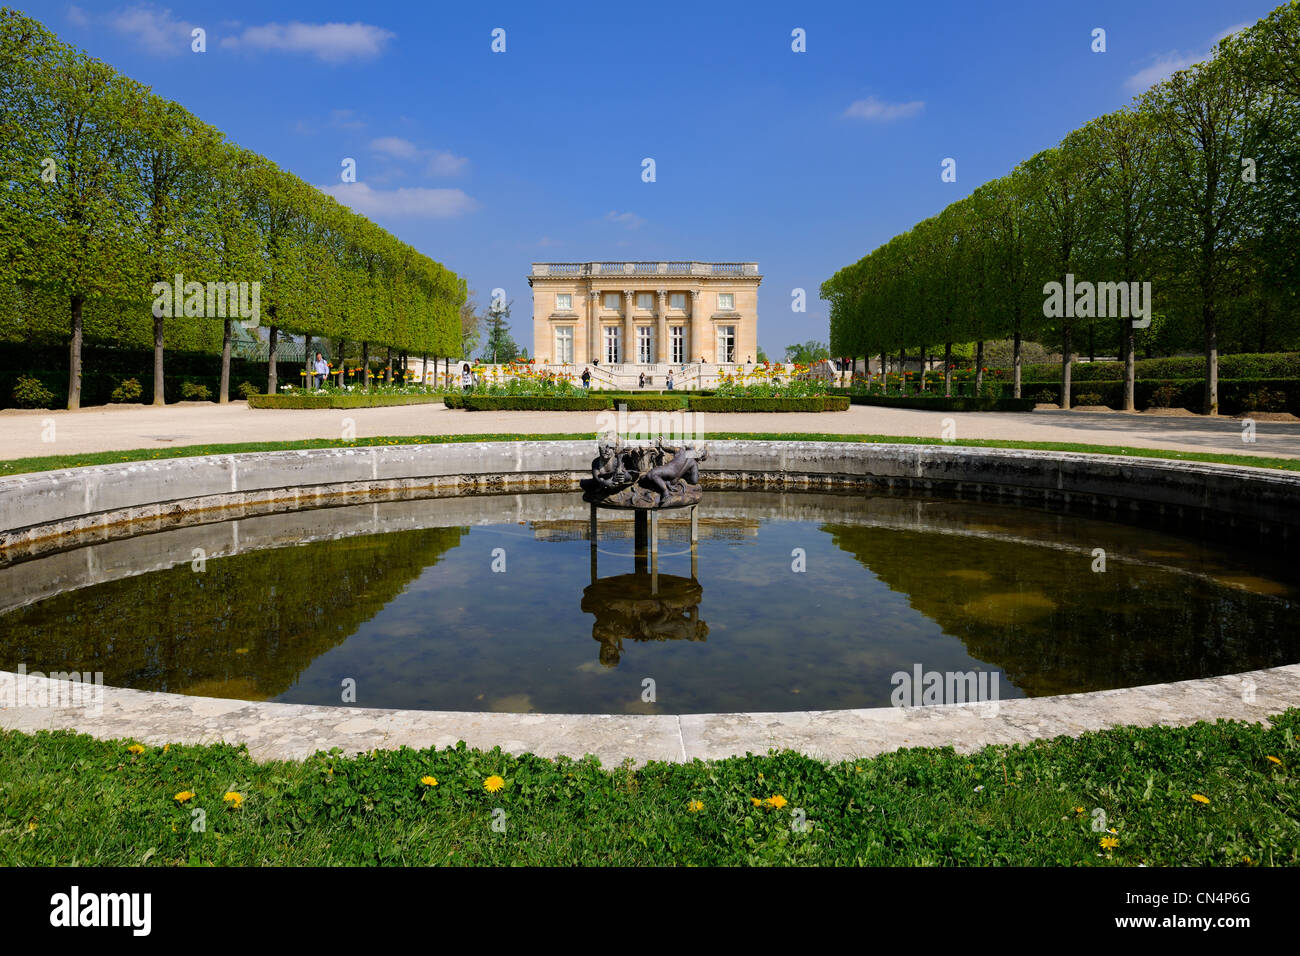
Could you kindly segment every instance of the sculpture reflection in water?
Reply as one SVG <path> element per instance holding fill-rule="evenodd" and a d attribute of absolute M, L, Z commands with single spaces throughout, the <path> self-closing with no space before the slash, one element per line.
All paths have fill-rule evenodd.
<path fill-rule="evenodd" d="M 582 610 L 595 616 L 592 631 L 593 638 L 600 643 L 599 662 L 608 667 L 616 667 L 620 660 L 625 639 L 640 642 L 681 640 L 700 642 L 707 640 L 708 626 L 698 617 L 703 588 L 696 579 L 670 575 L 650 575 L 643 572 L 613 576 L 595 581 L 584 590 L 581 606 Z"/>
<path fill-rule="evenodd" d="M 688 443 L 676 448 L 657 439 L 652 446 L 627 446 L 616 438 L 600 442 L 592 467 L 592 477 L 581 482 L 584 500 L 590 503 L 591 583 L 584 591 L 581 610 L 594 615 L 593 638 L 600 643 L 599 661 L 607 667 L 618 666 L 625 641 L 707 640 L 708 626 L 698 618 L 703 589 L 698 580 L 698 505 L 702 496 L 698 465 L 707 459 L 707 450 Z M 633 511 L 634 523 L 634 573 L 598 578 L 598 509 Z M 689 509 L 691 577 L 659 574 L 659 511 L 683 508 Z"/>

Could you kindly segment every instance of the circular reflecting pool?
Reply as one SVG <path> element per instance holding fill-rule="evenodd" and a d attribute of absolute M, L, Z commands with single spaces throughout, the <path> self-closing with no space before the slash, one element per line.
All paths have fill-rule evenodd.
<path fill-rule="evenodd" d="M 696 547 L 685 512 L 661 519 L 657 560 L 636 556 L 631 519 L 602 512 L 598 548 L 591 548 L 587 507 L 572 492 L 394 502 L 295 512 L 178 529 L 86 547 L 0 568 L 0 669 L 103 671 L 104 683 L 140 689 L 251 700 L 443 710 L 572 713 L 668 713 L 811 710 L 884 706 L 898 701 L 902 674 L 986 674 L 1001 699 L 1089 691 L 1225 674 L 1300 660 L 1300 637 L 1294 622 L 1300 579 L 1292 558 L 1191 534 L 1000 505 L 906 497 L 711 491 L 700 508 Z"/>

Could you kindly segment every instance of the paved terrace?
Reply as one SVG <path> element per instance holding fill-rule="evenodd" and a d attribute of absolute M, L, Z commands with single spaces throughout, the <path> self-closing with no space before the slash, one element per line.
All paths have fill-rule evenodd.
<path fill-rule="evenodd" d="M 435 434 L 528 434 L 596 432 L 598 412 L 469 412 L 447 409 L 438 404 L 366 409 L 279 410 L 250 409 L 242 401 L 223 406 L 206 403 L 182 403 L 159 408 L 148 406 L 108 406 L 75 411 L 0 411 L 0 459 L 185 445 L 283 441 L 316 438 L 340 438 L 347 419 L 355 423 L 356 438 Z M 1136 414 L 1048 411 L 1025 413 L 950 413 L 853 405 L 848 411 L 835 413 L 702 413 L 700 423 L 704 432 L 873 434 L 940 438 L 945 418 L 956 420 L 956 438 L 1082 443 L 1211 453 L 1300 458 L 1300 423 L 1258 422 L 1255 444 L 1243 443 L 1241 422 L 1230 418 L 1171 417 Z M 43 441 L 48 419 L 54 422 L 54 441 Z"/>

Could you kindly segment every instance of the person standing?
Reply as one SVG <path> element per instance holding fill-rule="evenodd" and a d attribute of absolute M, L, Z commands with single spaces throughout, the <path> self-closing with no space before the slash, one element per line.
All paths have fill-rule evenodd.
<path fill-rule="evenodd" d="M 313 364 L 312 387 L 313 390 L 323 386 L 329 375 L 329 367 L 327 362 L 323 358 L 322 353 L 318 351 Z"/>
<path fill-rule="evenodd" d="M 667 390 L 673 390 L 674 387 L 673 376 L 671 369 L 667 372 L 666 381 L 666 386 Z"/>
<path fill-rule="evenodd" d="M 469 393 L 474 387 L 476 383 L 476 378 L 469 364 L 463 363 L 461 375 L 461 385 L 464 393 Z"/>
<path fill-rule="evenodd" d="M 645 387 L 646 381 L 645 372 L 640 372 L 638 379 L 638 387 L 642 389 L 646 388 Z"/>
<path fill-rule="evenodd" d="M 581 376 L 582 386 L 585 390 L 590 390 L 591 374 L 590 369 L 584 366 L 584 370 Z"/>

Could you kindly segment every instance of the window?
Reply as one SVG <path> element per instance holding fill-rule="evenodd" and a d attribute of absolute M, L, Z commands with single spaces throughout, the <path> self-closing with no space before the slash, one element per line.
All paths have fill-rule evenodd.
<path fill-rule="evenodd" d="M 557 294 L 555 298 L 555 311 L 560 312 L 567 312 L 572 311 L 572 294 Z"/>
<path fill-rule="evenodd" d="M 619 310 L 620 306 L 619 302 L 620 294 L 616 292 L 606 292 L 603 297 L 603 307 L 607 310 Z"/>
<path fill-rule="evenodd" d="M 609 364 L 617 364 L 621 362 L 620 335 L 621 329 L 617 326 L 605 326 L 604 331 L 604 361 Z"/>
<path fill-rule="evenodd" d="M 717 297 L 718 311 L 723 312 L 729 312 L 734 311 L 734 293 L 719 293 Z"/>
<path fill-rule="evenodd" d="M 653 294 L 648 292 L 639 292 L 636 297 L 636 309 L 644 311 L 650 311 L 653 307 Z"/>
<path fill-rule="evenodd" d="M 671 309 L 679 311 L 685 311 L 686 305 L 686 293 L 682 292 L 672 292 L 669 297 L 669 304 Z"/>
<path fill-rule="evenodd" d="M 716 362 L 721 363 L 733 363 L 735 351 L 735 326 L 724 325 L 717 328 L 717 355 Z"/>
<path fill-rule="evenodd" d="M 685 327 L 681 326 L 673 326 L 670 330 L 671 354 L 671 362 L 675 364 L 686 362 L 686 344 Z"/>
<path fill-rule="evenodd" d="M 655 363 L 656 359 L 654 352 L 653 326 L 637 326 L 638 362 L 645 364 Z"/>
<path fill-rule="evenodd" d="M 572 364 L 574 360 L 574 329 L 570 325 L 556 328 L 556 340 L 555 347 L 556 361 L 561 364 Z"/>

